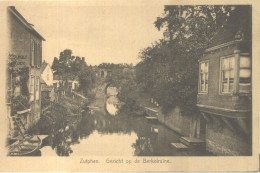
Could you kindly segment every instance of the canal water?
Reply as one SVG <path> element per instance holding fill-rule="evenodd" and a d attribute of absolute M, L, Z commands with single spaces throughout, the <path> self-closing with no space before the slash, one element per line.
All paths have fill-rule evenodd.
<path fill-rule="evenodd" d="M 116 97 L 117 93 L 111 92 L 114 94 L 108 95 L 106 107 L 108 112 L 100 111 L 96 111 L 95 113 L 91 114 L 84 112 L 82 118 L 76 125 L 67 127 L 62 130 L 54 131 L 49 140 L 41 150 L 41 156 L 57 156 L 55 155 L 64 156 L 101 156 L 184 156 L 207 155 L 211 155 L 204 150 L 193 150 L 179 151 L 171 147 L 170 143 L 179 141 L 180 136 L 170 129 L 159 123 L 151 123 L 146 120 L 145 117 L 130 117 L 126 114 L 122 115 L 117 115 L 118 101 Z"/>

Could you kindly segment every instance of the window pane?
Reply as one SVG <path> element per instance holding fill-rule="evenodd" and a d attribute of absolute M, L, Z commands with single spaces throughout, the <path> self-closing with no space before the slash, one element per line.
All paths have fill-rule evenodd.
<path fill-rule="evenodd" d="M 228 69 L 229 63 L 228 58 L 224 58 L 224 60 L 223 58 L 221 63 L 222 65 L 222 70 Z"/>
<path fill-rule="evenodd" d="M 229 86 L 229 90 L 230 92 L 233 91 L 233 83 L 230 83 Z"/>
<path fill-rule="evenodd" d="M 235 58 L 233 57 L 228 58 L 229 60 L 229 69 L 233 69 L 235 66 Z"/>
<path fill-rule="evenodd" d="M 200 66 L 201 64 L 200 71 L 202 73 L 203 73 L 205 68 L 205 63 L 201 63 Z"/>
<path fill-rule="evenodd" d="M 205 91 L 205 84 L 201 84 L 201 91 Z"/>
<path fill-rule="evenodd" d="M 251 59 L 248 57 L 240 57 L 240 67 L 244 68 L 248 68 L 251 67 Z"/>
<path fill-rule="evenodd" d="M 229 82 L 232 83 L 234 82 L 234 70 L 230 70 L 229 73 Z"/>
<path fill-rule="evenodd" d="M 222 86 L 222 92 L 228 92 L 228 84 L 227 83 L 223 83 Z"/>
<path fill-rule="evenodd" d="M 246 84 L 251 83 L 251 78 L 240 78 L 240 79 L 239 83 L 243 83 L 245 84 L 248 83 Z"/>
<path fill-rule="evenodd" d="M 207 91 L 208 83 L 208 63 L 206 62 L 202 62 L 204 63 L 200 63 L 200 79 L 199 86 L 200 84 L 199 89 L 201 91 Z"/>
<path fill-rule="evenodd" d="M 229 75 L 229 71 L 223 71 L 222 74 L 222 81 L 223 83 L 227 83 Z"/>
<path fill-rule="evenodd" d="M 249 69 L 240 69 L 240 78 L 250 78 L 251 76 L 251 70 Z"/>
<path fill-rule="evenodd" d="M 209 72 L 208 71 L 208 63 L 205 63 L 205 73 Z"/>

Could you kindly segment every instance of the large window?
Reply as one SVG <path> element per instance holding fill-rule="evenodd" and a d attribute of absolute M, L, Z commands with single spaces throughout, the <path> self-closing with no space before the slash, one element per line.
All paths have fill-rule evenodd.
<path fill-rule="evenodd" d="M 42 52 L 40 43 L 36 43 L 34 40 L 31 40 L 31 66 L 36 67 L 40 67 L 41 65 L 41 61 L 42 57 L 41 56 L 41 52 Z"/>
<path fill-rule="evenodd" d="M 234 86 L 234 74 L 235 62 L 235 58 L 233 57 L 224 57 L 226 58 L 221 58 L 221 93 L 229 93 L 233 92 Z"/>
<path fill-rule="evenodd" d="M 206 62 L 200 62 L 200 67 L 199 71 L 200 69 L 199 80 L 199 92 L 204 93 L 206 93 L 208 90 L 208 68 L 209 64 L 207 60 Z"/>
<path fill-rule="evenodd" d="M 251 58 L 248 56 L 240 56 L 240 61 L 239 78 L 239 92 L 242 93 L 247 93 L 251 91 L 251 75 L 252 77 L 251 70 Z"/>

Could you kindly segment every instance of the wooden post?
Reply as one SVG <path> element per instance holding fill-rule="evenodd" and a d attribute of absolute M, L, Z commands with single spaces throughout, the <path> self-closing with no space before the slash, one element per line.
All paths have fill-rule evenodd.
<path fill-rule="evenodd" d="M 240 93 L 239 92 L 239 76 L 240 60 L 240 50 L 234 50 L 235 57 L 235 61 L 234 74 L 234 89 L 233 93 L 236 94 Z"/>

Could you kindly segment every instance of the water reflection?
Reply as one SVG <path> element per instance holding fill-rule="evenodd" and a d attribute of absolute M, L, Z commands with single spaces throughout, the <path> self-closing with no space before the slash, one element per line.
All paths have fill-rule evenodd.
<path fill-rule="evenodd" d="M 41 130 L 48 134 L 50 137 L 45 147 L 41 149 L 42 156 L 48 156 L 53 155 L 53 151 L 60 156 L 68 156 L 73 155 L 78 156 L 82 155 L 86 156 L 90 155 L 101 156 L 130 156 L 134 155 L 139 156 L 170 156 L 205 155 L 211 155 L 204 150 L 196 150 L 178 151 L 171 147 L 170 143 L 175 142 L 179 142 L 179 138 L 180 136 L 173 131 L 158 123 L 154 124 L 148 123 L 144 117 L 134 117 L 127 115 L 127 113 L 116 115 L 118 109 L 117 105 L 119 101 L 116 96 L 118 90 L 112 89 L 108 89 L 107 93 L 111 94 L 107 100 L 107 110 L 110 115 L 101 111 L 97 111 L 91 114 L 88 112 L 83 112 L 82 118 L 74 117 L 69 117 L 63 116 L 58 118 L 55 124 L 41 123 Z"/>
<path fill-rule="evenodd" d="M 119 102 L 120 102 L 118 98 L 117 97 L 118 91 L 116 87 L 108 87 L 107 89 L 107 93 L 106 108 L 107 112 L 111 115 L 114 116 L 118 113 L 119 105 L 120 105 Z"/>
<path fill-rule="evenodd" d="M 144 117 L 137 117 L 131 118 L 124 115 L 111 116 L 101 112 L 97 112 L 92 115 L 85 113 L 81 120 L 76 125 L 69 125 L 66 131 L 66 127 L 62 130 L 58 130 L 52 134 L 52 140 L 50 140 L 52 149 L 60 156 L 66 156 L 73 155 L 77 156 L 82 155 L 89 156 L 87 155 L 106 156 L 120 156 L 118 155 L 130 156 L 134 155 L 139 156 L 172 156 L 195 155 L 209 155 L 204 151 L 191 150 L 185 151 L 177 151 L 170 146 L 170 142 L 179 142 L 179 136 L 171 130 L 160 124 L 151 124 L 146 121 Z M 46 152 L 51 152 L 50 148 L 47 149 L 43 146 L 42 152 L 42 156 L 46 156 L 53 155 Z"/>

